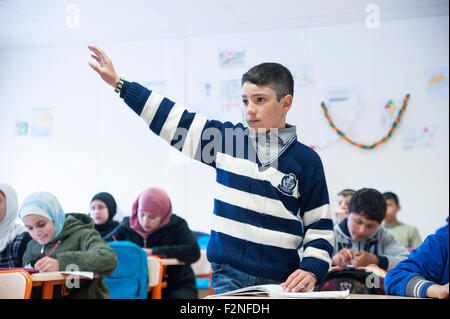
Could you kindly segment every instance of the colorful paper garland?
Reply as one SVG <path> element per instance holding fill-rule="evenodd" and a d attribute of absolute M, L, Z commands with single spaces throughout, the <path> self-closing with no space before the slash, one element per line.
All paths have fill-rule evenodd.
<path fill-rule="evenodd" d="M 343 139 L 349 143 L 360 148 L 364 149 L 369 150 L 373 149 L 386 142 L 392 137 L 392 135 L 399 124 L 402 116 L 403 116 L 409 100 L 410 95 L 408 93 L 404 100 L 403 106 L 401 108 L 387 135 L 373 144 L 369 145 L 358 143 L 350 139 L 346 136 L 344 132 L 337 128 L 333 122 L 326 107 L 324 102 L 322 101 L 321 105 L 324 115 L 332 129 Z"/>

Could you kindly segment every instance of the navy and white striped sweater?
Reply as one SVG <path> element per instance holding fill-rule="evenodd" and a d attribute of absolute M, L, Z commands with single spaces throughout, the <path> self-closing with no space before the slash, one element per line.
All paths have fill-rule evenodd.
<path fill-rule="evenodd" d="M 128 106 L 145 121 L 152 131 L 164 139 L 171 145 L 185 154 L 215 168 L 217 186 L 214 203 L 214 220 L 211 231 L 211 236 L 207 249 L 207 257 L 210 262 L 219 264 L 225 263 L 250 275 L 281 281 L 285 281 L 289 275 L 297 269 L 308 271 L 316 275 L 319 283 L 324 279 L 330 266 L 334 240 L 333 224 L 331 217 L 327 187 L 322 164 L 319 157 L 313 150 L 299 142 L 295 136 L 282 148 L 270 165 L 263 165 L 257 155 L 250 131 L 241 124 L 208 120 L 200 115 L 188 111 L 183 107 L 135 82 L 126 82 L 122 90 L 121 95 Z"/>

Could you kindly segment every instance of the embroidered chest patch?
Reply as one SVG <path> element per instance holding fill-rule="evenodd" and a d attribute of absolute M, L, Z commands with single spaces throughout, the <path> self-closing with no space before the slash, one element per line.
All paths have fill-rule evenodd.
<path fill-rule="evenodd" d="M 292 173 L 291 173 L 284 176 L 283 177 L 280 184 L 277 187 L 281 192 L 287 195 L 292 195 L 297 183 L 297 179 L 295 175 Z"/>

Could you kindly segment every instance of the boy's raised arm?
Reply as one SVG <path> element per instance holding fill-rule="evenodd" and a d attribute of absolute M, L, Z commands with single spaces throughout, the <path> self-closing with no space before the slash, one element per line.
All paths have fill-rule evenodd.
<path fill-rule="evenodd" d="M 105 82 L 114 87 L 119 82 L 119 78 L 117 74 L 111 61 L 104 51 L 94 46 L 88 46 L 89 50 L 95 53 L 90 56 L 95 59 L 98 63 L 93 62 L 89 62 L 89 64 L 101 77 Z"/>

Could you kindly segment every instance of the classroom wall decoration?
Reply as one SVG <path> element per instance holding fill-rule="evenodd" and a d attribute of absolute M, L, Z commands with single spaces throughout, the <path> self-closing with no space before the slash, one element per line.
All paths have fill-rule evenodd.
<path fill-rule="evenodd" d="M 38 107 L 39 108 L 33 108 L 32 111 L 31 124 L 31 128 L 30 133 L 32 137 L 51 137 L 53 128 L 54 116 L 54 109 L 51 107 L 46 107 L 42 108 Z"/>
<path fill-rule="evenodd" d="M 434 143 L 434 129 L 433 125 L 424 125 L 422 126 L 415 126 L 405 127 L 402 129 L 401 140 L 401 150 L 409 150 L 418 148 L 431 147 Z"/>
<path fill-rule="evenodd" d="M 229 68 L 244 67 L 245 65 L 245 50 L 243 49 L 220 49 L 219 52 L 219 67 L 222 68 Z"/>
<path fill-rule="evenodd" d="M 437 101 L 448 100 L 449 96 L 449 81 L 448 79 L 449 75 L 449 71 L 448 67 L 442 67 L 440 68 L 433 68 L 426 70 L 425 74 L 426 86 L 426 92 L 429 99 Z"/>
<path fill-rule="evenodd" d="M 337 128 L 330 116 L 327 108 L 326 107 L 324 102 L 321 103 L 322 110 L 326 119 L 333 130 L 343 139 L 352 145 L 356 146 L 363 149 L 370 150 L 374 149 L 380 145 L 388 141 L 392 136 L 394 132 L 398 126 L 403 115 L 406 109 L 409 99 L 409 95 L 408 93 L 404 99 L 403 105 L 399 111 L 397 116 L 390 129 L 386 136 L 374 143 L 370 145 L 368 145 L 356 142 L 347 137 L 345 133 L 341 129 Z"/>
<path fill-rule="evenodd" d="M 29 126 L 28 122 L 26 121 L 16 121 L 15 131 L 17 136 L 25 136 L 28 134 Z"/>

